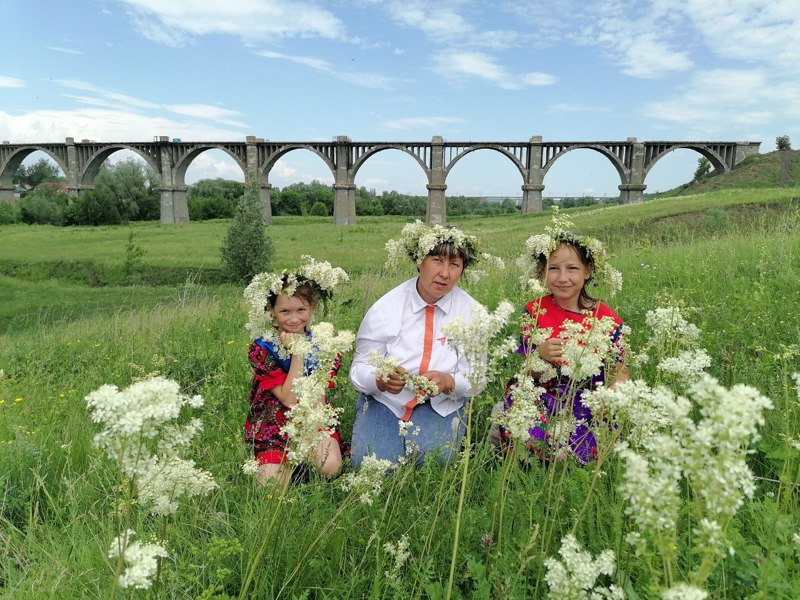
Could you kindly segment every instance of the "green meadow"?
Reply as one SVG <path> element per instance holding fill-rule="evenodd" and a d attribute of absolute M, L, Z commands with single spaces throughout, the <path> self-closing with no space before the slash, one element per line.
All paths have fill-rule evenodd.
<path fill-rule="evenodd" d="M 748 457 L 756 488 L 722 532 L 725 550 L 709 567 L 692 531 L 698 526 L 691 488 L 685 488 L 672 561 L 655 554 L 637 555 L 625 539 L 633 529 L 619 485 L 625 466 L 613 453 L 600 468 L 580 468 L 497 457 L 485 443 L 490 411 L 517 365 L 510 356 L 499 377 L 473 403 L 473 442 L 467 470 L 430 463 L 393 472 L 371 506 L 342 489 L 339 481 L 312 480 L 283 492 L 260 486 L 240 469 L 248 455 L 240 439 L 251 378 L 241 286 L 225 283 L 218 251 L 230 221 L 210 221 L 170 227 L 148 222 L 116 227 L 0 226 L 0 597 L 22 600 L 125 597 L 195 599 L 548 598 L 545 559 L 558 556 L 561 539 L 571 531 L 592 556 L 610 548 L 616 555 L 616 570 L 599 583 L 616 585 L 631 599 L 658 599 L 667 585 L 699 580 L 711 599 L 791 599 L 800 597 L 800 392 L 791 375 L 800 371 L 800 188 L 731 189 L 629 205 L 567 210 L 578 231 L 605 241 L 626 281 L 622 291 L 608 302 L 630 327 L 633 352 L 646 342 L 645 313 L 661 306 L 676 305 L 701 331 L 701 343 L 713 360 L 709 371 L 725 388 L 746 383 L 774 402 Z M 83 398 L 105 383 L 123 388 L 152 372 L 179 382 L 184 393 L 202 395 L 206 405 L 191 412 L 205 424 L 189 453 L 198 466 L 211 472 L 219 487 L 209 495 L 186 502 L 168 520 L 128 504 L 115 465 L 91 444 L 96 431 Z M 372 301 L 415 272 L 386 272 L 384 242 L 400 233 L 404 218 L 363 217 L 353 226 L 339 227 L 320 217 L 278 217 L 268 230 L 277 250 L 271 268 L 293 267 L 304 253 L 346 269 L 352 281 L 327 307 L 323 319 L 354 332 Z M 486 250 L 505 259 L 507 267 L 464 289 L 492 310 L 505 298 L 521 308 L 529 299 L 514 262 L 528 236 L 543 231 L 551 216 L 541 214 L 457 219 L 453 223 L 480 237 Z M 107 556 L 112 540 L 120 534 L 125 509 L 138 535 L 163 542 L 169 553 L 151 590 L 127 590 L 114 587 L 115 561 Z M 342 408 L 341 429 L 349 439 L 356 395 L 346 378 L 350 356 L 346 356 L 331 402 Z M 409 555 L 399 562 L 391 547 L 407 539 Z M 653 378 L 653 367 L 631 368 L 633 377 Z M 131 264 L 131 243 L 144 253 Z M 462 479 L 467 482 L 463 499 L 458 496 Z"/>

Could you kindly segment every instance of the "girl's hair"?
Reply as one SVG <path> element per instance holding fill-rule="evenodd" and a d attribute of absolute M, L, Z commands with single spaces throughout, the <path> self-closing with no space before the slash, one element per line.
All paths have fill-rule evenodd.
<path fill-rule="evenodd" d="M 316 287 L 307 283 L 301 283 L 296 286 L 293 296 L 297 296 L 311 307 L 312 311 L 315 310 L 321 301 L 321 295 Z M 267 303 L 265 307 L 265 311 L 271 310 L 275 305 L 278 295 L 274 293 L 269 293 L 267 297 Z M 285 294 L 285 291 L 280 292 Z"/>
<path fill-rule="evenodd" d="M 595 265 L 593 258 L 587 248 L 579 244 L 568 241 L 562 241 L 553 253 L 557 251 L 561 246 L 567 246 L 575 251 L 584 267 L 588 268 L 591 274 L 589 279 L 585 280 L 578 299 L 578 305 L 581 310 L 586 310 L 594 307 L 597 300 L 588 294 L 586 290 L 587 285 L 594 275 Z M 538 275 L 542 280 L 546 280 L 546 275 L 545 270 L 549 262 L 549 257 L 540 256 L 537 263 L 537 271 Z"/>

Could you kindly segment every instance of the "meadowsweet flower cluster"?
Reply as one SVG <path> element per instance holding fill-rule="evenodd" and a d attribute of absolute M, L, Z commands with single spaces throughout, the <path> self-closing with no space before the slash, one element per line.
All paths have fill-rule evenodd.
<path fill-rule="evenodd" d="M 496 418 L 497 423 L 505 427 L 511 438 L 523 443 L 527 442 L 533 434 L 532 429 L 533 425 L 540 422 L 542 415 L 540 407 L 540 398 L 545 389 L 534 385 L 532 378 L 528 377 L 522 377 L 509 387 L 509 396 L 506 401 L 506 410 L 499 413 Z"/>
<path fill-rule="evenodd" d="M 184 406 L 199 408 L 204 403 L 200 395 L 191 397 L 182 395 L 177 382 L 160 377 L 135 382 L 123 391 L 112 385 L 105 385 L 85 397 L 93 421 L 102 425 L 103 429 L 93 438 L 95 446 L 105 451 L 108 457 L 117 462 L 122 473 L 134 482 L 140 503 L 151 507 L 151 513 L 164 515 L 177 511 L 179 498 L 203 495 L 217 487 L 210 473 L 197 469 L 193 461 L 181 458 L 180 452 L 189 446 L 193 437 L 203 428 L 199 419 L 193 419 L 186 425 L 175 424 Z"/>
<path fill-rule="evenodd" d="M 297 269 L 285 269 L 279 272 L 256 274 L 244 291 L 243 295 L 248 308 L 248 320 L 246 327 L 252 337 L 270 339 L 275 338 L 272 319 L 267 306 L 269 298 L 284 293 L 290 296 L 294 295 L 299 285 L 309 285 L 324 299 L 330 299 L 338 286 L 349 281 L 349 277 L 343 269 L 331 266 L 328 261 L 317 261 L 310 256 L 304 254 L 301 258 L 303 262 Z"/>
<path fill-rule="evenodd" d="M 398 373 L 405 382 L 405 387 L 415 392 L 417 403 L 424 403 L 426 398 L 437 395 L 438 391 L 438 387 L 429 379 L 423 376 L 414 374 L 400 368 L 397 357 L 391 356 L 384 356 L 372 350 L 368 358 L 369 365 L 376 367 L 375 378 L 385 380 L 393 373 Z"/>
<path fill-rule="evenodd" d="M 611 576 L 615 570 L 615 558 L 612 550 L 605 550 L 595 558 L 588 552 L 583 550 L 573 534 L 569 534 L 563 538 L 559 552 L 563 560 L 548 557 L 544 562 L 546 569 L 545 580 L 549 587 L 548 598 L 552 600 L 624 600 L 625 596 L 624 591 L 613 584 L 608 587 L 596 586 L 596 580 L 601 575 Z"/>
<path fill-rule="evenodd" d="M 611 365 L 621 359 L 622 347 L 615 343 L 612 335 L 619 326 L 612 317 L 604 317 L 600 319 L 589 317 L 582 322 L 566 320 L 562 327 L 562 331 L 559 336 L 566 340 L 563 350 L 561 372 L 576 381 L 582 381 L 593 376 L 598 375 L 606 364 Z"/>
<path fill-rule="evenodd" d="M 708 596 L 706 591 L 691 585 L 683 583 L 679 583 L 662 592 L 661 597 L 662 600 L 705 600 Z"/>
<path fill-rule="evenodd" d="M 621 490 L 628 501 L 626 512 L 633 519 L 638 531 L 628 538 L 641 551 L 645 550 L 646 538 L 663 550 L 665 541 L 674 539 L 681 494 L 681 483 L 684 479 L 691 489 L 695 504 L 700 513 L 696 520 L 700 524 L 693 532 L 705 552 L 714 553 L 723 551 L 723 532 L 727 524 L 742 504 L 744 497 L 752 497 L 755 489 L 752 473 L 746 463 L 749 446 L 759 438 L 758 427 L 764 424 L 764 412 L 772 407 L 771 401 L 749 386 L 739 385 L 726 389 L 710 376 L 704 375 L 688 389 L 688 398 L 661 389 L 650 397 L 640 384 L 619 385 L 615 392 L 622 394 L 632 390 L 644 414 L 657 414 L 664 424 L 663 429 L 656 434 L 638 439 L 640 450 L 636 451 L 627 443 L 619 444 L 618 450 L 626 464 Z M 700 415 L 696 421 L 691 417 L 695 413 Z"/>
<path fill-rule="evenodd" d="M 593 274 L 598 284 L 605 284 L 611 296 L 622 289 L 623 281 L 622 274 L 611 266 L 608 261 L 608 254 L 602 243 L 597 239 L 586 236 L 580 236 L 570 230 L 574 225 L 570 219 L 559 212 L 558 207 L 553 207 L 553 215 L 551 224 L 545 228 L 546 233 L 533 235 L 526 240 L 524 253 L 518 257 L 516 263 L 523 273 L 521 279 L 522 285 L 528 285 L 537 294 L 545 293 L 539 274 L 539 265 L 545 263 L 553 252 L 557 250 L 560 245 L 566 243 L 584 248 L 593 265 Z"/>
<path fill-rule="evenodd" d="M 431 225 L 418 220 L 404 226 L 398 239 L 390 239 L 386 244 L 387 256 L 386 268 L 394 268 L 407 262 L 409 259 L 419 265 L 436 246 L 445 243 L 451 244 L 456 252 L 463 252 L 465 256 L 464 265 L 466 278 L 471 281 L 477 281 L 486 271 L 471 268 L 478 263 L 502 269 L 504 265 L 502 260 L 488 253 L 480 251 L 480 244 L 477 237 L 466 233 L 454 227 L 448 227 L 437 224 Z"/>
<path fill-rule="evenodd" d="M 113 541 L 108 554 L 109 558 L 122 558 L 126 565 L 126 569 L 120 576 L 118 581 L 120 588 L 149 589 L 152 583 L 152 577 L 156 574 L 158 567 L 158 558 L 168 558 L 168 553 L 163 546 L 153 543 L 130 542 L 131 537 L 136 533 L 129 528 L 125 533 L 119 536 Z"/>
<path fill-rule="evenodd" d="M 378 459 L 373 455 L 369 455 L 364 458 L 358 471 L 345 473 L 340 479 L 342 491 L 356 493 L 360 502 L 371 506 L 375 498 L 380 494 L 385 476 L 395 465 L 388 460 Z"/>
<path fill-rule="evenodd" d="M 447 343 L 466 359 L 470 366 L 468 379 L 473 391 L 482 390 L 490 379 L 494 377 L 499 360 L 515 350 L 518 342 L 512 337 L 507 337 L 492 346 L 492 342 L 497 337 L 508 322 L 510 316 L 514 311 L 513 305 L 507 301 L 502 301 L 494 312 L 490 313 L 482 304 L 476 304 L 473 308 L 471 322 L 467 323 L 463 318 L 458 317 L 451 320 L 442 327 L 442 331 L 447 338 Z"/>
<path fill-rule="evenodd" d="M 383 547 L 385 552 L 392 558 L 392 564 L 390 568 L 384 572 L 387 577 L 392 580 L 398 580 L 401 570 L 411 556 L 409 549 L 409 542 L 407 534 L 403 534 L 399 540 L 395 543 L 389 542 L 385 543 Z"/>
<path fill-rule="evenodd" d="M 331 375 L 335 370 L 335 364 L 341 355 L 352 348 L 355 337 L 351 331 L 340 331 L 336 333 L 333 325 L 326 321 L 310 327 L 311 336 L 293 336 L 289 351 L 304 358 L 304 364 L 313 364 L 317 366 L 314 370 L 294 379 L 292 389 L 298 401 L 287 416 L 287 421 L 281 428 L 281 433 L 288 437 L 286 450 L 287 458 L 291 464 L 298 464 L 304 461 L 319 444 L 327 439 L 336 428 L 341 410 L 325 402 L 325 395 L 331 384 Z"/>

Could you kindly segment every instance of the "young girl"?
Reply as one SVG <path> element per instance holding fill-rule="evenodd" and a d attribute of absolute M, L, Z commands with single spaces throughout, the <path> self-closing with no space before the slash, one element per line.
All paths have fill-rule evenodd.
<path fill-rule="evenodd" d="M 507 412 L 513 404 L 513 384 L 522 377 L 532 377 L 534 385 L 542 390 L 538 397 L 539 422 L 530 426 L 527 444 L 530 449 L 544 458 L 571 452 L 583 465 L 597 456 L 597 444 L 591 429 L 592 413 L 581 400 L 584 390 L 594 390 L 600 384 L 609 385 L 628 378 L 622 360 L 621 333 L 623 322 L 613 310 L 589 294 L 586 288 L 597 274 L 613 289 L 621 286 L 621 276 L 605 262 L 605 253 L 599 241 L 589 238 L 583 238 L 563 229 L 553 228 L 548 235 L 532 236 L 526 243 L 530 268 L 544 284 L 549 293 L 528 303 L 525 308 L 527 324 L 522 329 L 522 344 L 517 352 L 526 356 L 527 370 L 516 377 L 509 386 L 502 409 Z M 605 329 L 610 337 L 601 340 L 589 338 L 592 327 Z M 508 432 L 502 425 L 499 432 L 505 439 Z"/>
<path fill-rule="evenodd" d="M 264 485 L 271 481 L 285 485 L 292 475 L 292 469 L 287 460 L 287 438 L 281 431 L 298 400 L 291 386 L 296 378 L 313 372 L 317 367 L 313 359 L 288 351 L 294 336 L 311 337 L 308 327 L 323 296 L 329 298 L 336 283 L 348 278 L 341 269 L 330 269 L 329 263 L 317 263 L 308 257 L 311 261 L 295 271 L 257 275 L 246 291 L 245 296 L 251 305 L 250 331 L 262 333 L 250 346 L 248 353 L 254 375 L 249 394 L 249 409 L 244 428 L 244 438 L 259 466 L 255 477 Z M 309 454 L 306 461 L 323 476 L 329 478 L 337 475 L 341 469 L 342 453 L 341 439 L 337 428 Z M 329 376 L 329 388 L 334 387 L 333 378 L 341 365 L 337 359 Z M 328 267 L 327 271 L 332 277 L 319 277 L 319 266 Z M 266 326 L 258 313 L 257 305 L 271 321 Z M 318 401 L 325 404 L 326 400 L 323 395 Z M 311 274 L 316 274 L 320 281 L 314 279 Z"/>

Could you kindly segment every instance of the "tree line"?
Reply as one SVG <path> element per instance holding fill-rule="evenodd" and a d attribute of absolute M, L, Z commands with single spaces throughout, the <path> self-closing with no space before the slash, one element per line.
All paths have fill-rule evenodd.
<path fill-rule="evenodd" d="M 157 173 L 139 160 L 132 158 L 112 164 L 105 162 L 94 179 L 94 189 L 84 191 L 78 196 L 68 196 L 65 179 L 56 164 L 44 158 L 29 166 L 20 165 L 13 179 L 21 191 L 21 198 L 16 206 L 0 201 L 0 224 L 19 222 L 31 224 L 74 225 L 110 225 L 142 220 L 160 220 L 160 181 Z M 217 178 L 200 180 L 188 187 L 187 196 L 189 216 L 192 221 L 233 218 L 245 192 L 245 185 L 241 182 Z M 273 188 L 270 195 L 272 214 L 276 216 L 332 216 L 335 198 L 332 186 L 316 181 L 289 185 L 281 189 Z M 415 217 L 425 217 L 428 197 L 405 194 L 395 191 L 385 191 L 379 194 L 362 186 L 355 190 L 356 214 L 363 216 L 397 215 Z M 480 198 L 464 196 L 447 196 L 447 211 L 449 216 L 512 214 L 521 211 L 515 199 L 507 198 L 499 202 L 488 202 Z M 566 208 L 596 204 L 595 197 L 563 198 L 558 204 Z M 552 199 L 544 199 L 544 209 L 553 203 Z"/>

